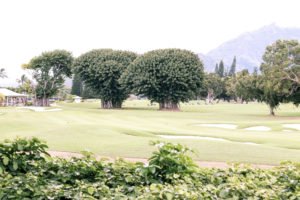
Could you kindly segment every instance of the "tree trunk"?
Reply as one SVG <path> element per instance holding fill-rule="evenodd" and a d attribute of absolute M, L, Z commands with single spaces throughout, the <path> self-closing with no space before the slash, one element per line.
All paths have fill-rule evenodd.
<path fill-rule="evenodd" d="M 50 106 L 49 98 L 45 97 L 38 99 L 35 100 L 34 104 L 35 106 L 48 107 Z"/>
<path fill-rule="evenodd" d="M 237 97 L 237 103 L 239 104 L 243 104 L 243 99 L 239 97 Z"/>
<path fill-rule="evenodd" d="M 111 101 L 107 101 L 101 100 L 101 108 L 104 109 L 112 109 L 113 107 L 112 102 Z"/>
<path fill-rule="evenodd" d="M 179 105 L 178 103 L 170 102 L 166 102 L 164 103 L 159 103 L 159 110 L 166 110 L 175 111 L 179 111 L 180 109 L 179 110 Z"/>
<path fill-rule="evenodd" d="M 101 108 L 104 109 L 111 109 L 120 108 L 122 107 L 122 103 L 124 102 L 120 101 L 114 101 L 110 100 L 106 101 L 105 100 L 101 100 Z"/>
<path fill-rule="evenodd" d="M 213 97 L 213 91 L 214 90 L 210 89 L 209 88 L 206 100 L 206 104 L 211 103 L 212 105 Z"/>
<path fill-rule="evenodd" d="M 275 108 L 270 106 L 270 114 L 271 116 L 275 116 L 274 109 Z"/>
<path fill-rule="evenodd" d="M 117 108 L 118 109 L 122 108 L 122 101 L 118 101 L 114 102 L 113 100 L 112 104 L 113 108 Z"/>
<path fill-rule="evenodd" d="M 161 110 L 165 109 L 165 103 L 164 102 L 160 102 L 159 105 L 159 110 Z"/>
<path fill-rule="evenodd" d="M 197 96 L 197 104 L 200 105 L 201 103 L 201 97 Z"/>

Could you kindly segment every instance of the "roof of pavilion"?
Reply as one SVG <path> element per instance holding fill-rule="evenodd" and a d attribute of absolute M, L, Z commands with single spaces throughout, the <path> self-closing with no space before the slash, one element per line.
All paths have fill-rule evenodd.
<path fill-rule="evenodd" d="M 5 88 L 0 88 L 0 94 L 4 95 L 6 97 L 26 97 L 27 95 L 17 93 L 12 91 Z"/>

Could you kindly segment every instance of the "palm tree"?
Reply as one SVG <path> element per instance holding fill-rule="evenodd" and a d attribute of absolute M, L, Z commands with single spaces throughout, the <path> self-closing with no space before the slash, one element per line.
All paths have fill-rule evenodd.
<path fill-rule="evenodd" d="M 0 68 L 0 78 L 6 78 L 7 76 L 5 72 L 5 69 L 4 68 Z"/>
<path fill-rule="evenodd" d="M 27 75 L 23 74 L 20 79 L 16 79 L 18 80 L 16 81 L 22 85 L 29 80 L 26 76 Z"/>

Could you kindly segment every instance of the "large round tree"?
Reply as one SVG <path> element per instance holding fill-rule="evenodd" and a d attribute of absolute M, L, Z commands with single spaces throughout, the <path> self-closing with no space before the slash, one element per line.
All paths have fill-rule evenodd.
<path fill-rule="evenodd" d="M 108 49 L 99 49 L 90 51 L 82 55 L 76 59 L 74 65 L 75 73 L 77 73 L 88 87 L 98 94 L 101 99 L 102 108 L 106 109 L 117 108 L 121 108 L 123 102 L 128 96 L 128 91 L 123 89 L 119 83 L 119 79 L 122 73 L 126 70 L 129 65 L 137 56 L 135 53 L 127 51 L 120 51 Z"/>
<path fill-rule="evenodd" d="M 185 102 L 189 100 L 198 92 L 201 86 L 204 75 L 203 70 L 203 65 L 197 55 L 187 50 L 173 49 L 164 49 L 158 50 L 151 51 L 140 56 L 132 63 L 122 77 L 121 81 L 126 87 L 128 89 L 138 95 L 143 95 L 148 97 L 153 102 L 159 102 L 159 109 L 178 110 L 179 102 Z"/>

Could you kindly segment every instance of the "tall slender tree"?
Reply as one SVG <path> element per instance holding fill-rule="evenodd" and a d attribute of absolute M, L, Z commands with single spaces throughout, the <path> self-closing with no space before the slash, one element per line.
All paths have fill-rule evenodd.
<path fill-rule="evenodd" d="M 232 77 L 233 76 L 235 76 L 236 70 L 236 56 L 234 56 L 234 58 L 229 72 L 228 75 Z"/>
<path fill-rule="evenodd" d="M 77 74 L 75 74 L 73 78 L 72 85 L 71 94 L 74 95 L 81 96 L 82 94 L 83 88 L 83 84 L 81 80 L 79 75 Z"/>
<path fill-rule="evenodd" d="M 224 77 L 225 68 L 224 67 L 224 63 L 222 59 L 219 64 L 218 74 L 221 78 Z"/>
<path fill-rule="evenodd" d="M 218 63 L 216 63 L 215 70 L 215 74 L 219 74 L 219 68 Z"/>
<path fill-rule="evenodd" d="M 24 73 L 20 78 L 20 79 L 15 80 L 20 84 L 22 85 L 28 80 L 29 80 Z"/>

